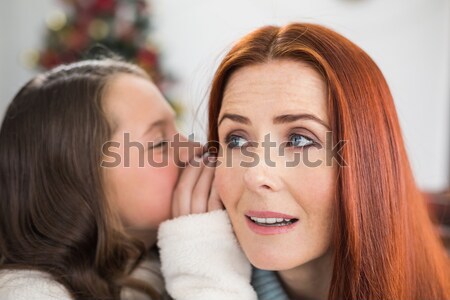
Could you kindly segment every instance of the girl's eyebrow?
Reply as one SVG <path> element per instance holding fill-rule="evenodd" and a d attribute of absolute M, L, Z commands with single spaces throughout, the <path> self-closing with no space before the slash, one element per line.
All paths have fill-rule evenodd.
<path fill-rule="evenodd" d="M 148 125 L 142 136 L 143 137 L 147 134 L 148 134 L 153 130 L 156 128 L 161 128 L 165 126 L 170 122 L 175 119 L 175 115 L 173 114 L 166 118 L 157 120 L 152 123 Z"/>

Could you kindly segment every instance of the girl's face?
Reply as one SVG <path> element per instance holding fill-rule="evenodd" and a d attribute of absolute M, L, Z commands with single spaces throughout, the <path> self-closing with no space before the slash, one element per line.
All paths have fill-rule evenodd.
<path fill-rule="evenodd" d="M 330 254 L 332 212 L 337 174 L 335 165 L 327 165 L 325 144 L 329 121 L 327 115 L 327 92 L 326 85 L 320 74 L 307 64 L 288 60 L 275 60 L 267 63 L 244 67 L 232 74 L 224 91 L 223 102 L 218 120 L 219 124 L 218 131 L 221 148 L 216 173 L 216 186 L 229 215 L 239 242 L 251 263 L 258 268 L 269 270 L 288 270 L 305 264 Z"/>
<path fill-rule="evenodd" d="M 103 100 L 103 108 L 111 125 L 112 133 L 111 142 L 108 149 L 104 150 L 104 162 L 108 162 L 108 167 L 104 168 L 107 199 L 118 212 L 126 228 L 134 235 L 145 241 L 149 246 L 155 242 L 157 228 L 160 223 L 170 217 L 172 193 L 178 177 L 179 171 L 175 159 L 173 149 L 167 143 L 173 140 L 178 133 L 175 124 L 175 113 L 164 99 L 155 85 L 148 80 L 134 75 L 124 74 L 113 77 L 108 84 Z"/>

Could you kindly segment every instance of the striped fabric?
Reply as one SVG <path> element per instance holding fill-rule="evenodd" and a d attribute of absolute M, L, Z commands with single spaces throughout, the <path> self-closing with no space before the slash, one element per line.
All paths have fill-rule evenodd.
<path fill-rule="evenodd" d="M 289 300 L 288 296 L 283 289 L 275 272 L 271 271 L 267 271 L 254 268 L 253 269 L 251 283 L 256 292 L 258 296 L 258 300 Z"/>

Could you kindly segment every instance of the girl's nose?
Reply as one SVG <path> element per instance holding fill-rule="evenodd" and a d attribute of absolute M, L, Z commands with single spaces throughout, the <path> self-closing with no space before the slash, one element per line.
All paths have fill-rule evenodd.
<path fill-rule="evenodd" d="M 172 148 L 174 152 L 174 157 L 177 164 L 178 165 L 182 166 L 186 164 L 195 156 L 201 156 L 203 151 L 203 147 L 202 147 L 201 143 L 189 140 L 186 136 L 178 133 L 175 137 L 172 143 Z"/>

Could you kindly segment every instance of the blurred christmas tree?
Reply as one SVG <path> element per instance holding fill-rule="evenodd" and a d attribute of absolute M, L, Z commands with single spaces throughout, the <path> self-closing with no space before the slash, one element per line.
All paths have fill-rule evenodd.
<path fill-rule="evenodd" d="M 44 46 L 42 50 L 34 54 L 34 59 L 30 58 L 26 60 L 36 68 L 46 70 L 62 63 L 68 63 L 84 59 L 88 51 L 93 47 L 100 44 L 129 61 L 135 63 L 147 71 L 157 85 L 166 96 L 171 82 L 173 81 L 168 75 L 163 73 L 160 66 L 159 52 L 150 39 L 150 19 L 149 8 L 146 0 L 58 0 L 61 5 L 61 10 L 57 10 L 48 17 L 46 21 L 48 28 L 45 37 Z M 180 106 L 171 102 L 175 109 L 180 113 Z"/>

